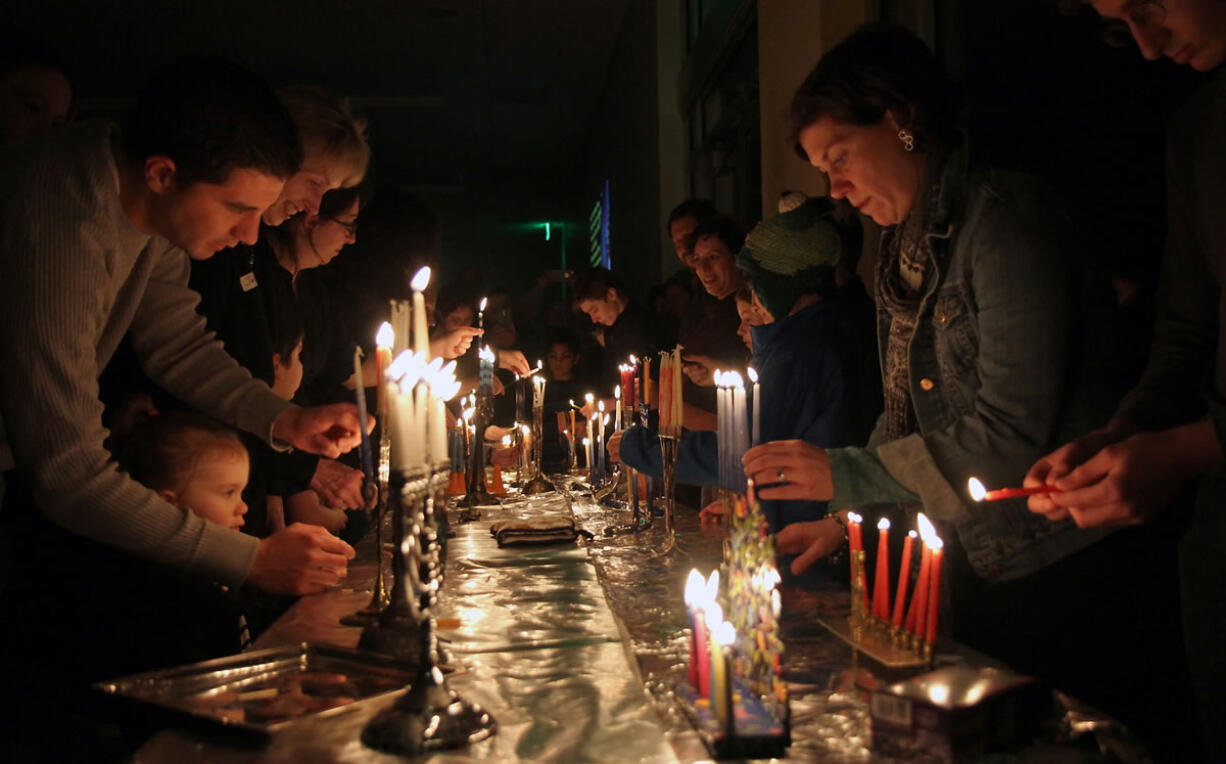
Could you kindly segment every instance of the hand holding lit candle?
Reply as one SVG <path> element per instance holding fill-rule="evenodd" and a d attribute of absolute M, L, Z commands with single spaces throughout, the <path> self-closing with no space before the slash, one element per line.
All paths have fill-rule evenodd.
<path fill-rule="evenodd" d="M 1052 486 L 1043 485 L 1026 488 L 1020 487 L 987 490 L 981 481 L 972 476 L 968 481 L 968 492 L 974 502 L 995 501 L 1014 498 L 1022 498 L 1037 495 L 1048 495 L 1062 493 Z"/>

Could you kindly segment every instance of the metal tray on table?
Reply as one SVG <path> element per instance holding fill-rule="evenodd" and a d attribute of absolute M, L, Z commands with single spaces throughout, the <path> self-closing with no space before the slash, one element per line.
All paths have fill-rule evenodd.
<path fill-rule="evenodd" d="M 336 647 L 302 644 L 252 652 L 168 669 L 159 670 L 95 684 L 93 688 L 107 695 L 166 711 L 173 720 L 266 737 L 305 718 L 321 719 L 346 713 L 365 703 L 403 690 L 414 676 L 413 667 L 384 655 Z"/>

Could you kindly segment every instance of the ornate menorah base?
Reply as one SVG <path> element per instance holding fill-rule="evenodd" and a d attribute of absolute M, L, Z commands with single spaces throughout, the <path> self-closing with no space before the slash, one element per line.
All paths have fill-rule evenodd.
<path fill-rule="evenodd" d="M 556 490 L 552 484 L 539 474 L 538 474 L 525 483 L 521 488 L 522 495 L 533 495 L 550 492 Z"/>
<path fill-rule="evenodd" d="M 464 700 L 448 687 L 440 669 L 430 666 L 422 669 L 408 691 L 390 708 L 375 716 L 363 730 L 361 740 L 366 746 L 392 754 L 410 755 L 464 746 L 486 739 L 497 731 L 496 721 L 477 704 Z"/>

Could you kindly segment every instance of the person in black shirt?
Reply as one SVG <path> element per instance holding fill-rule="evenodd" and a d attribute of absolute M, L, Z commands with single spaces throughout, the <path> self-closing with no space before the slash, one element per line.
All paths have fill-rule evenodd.
<path fill-rule="evenodd" d="M 617 366 L 626 363 L 631 354 L 641 358 L 650 356 L 661 349 L 656 325 L 648 311 L 630 299 L 620 279 L 608 269 L 596 268 L 576 276 L 573 286 L 576 306 L 590 317 L 593 324 L 604 329 L 599 338 L 604 349 L 599 375 L 595 381 L 600 397 L 611 397 L 613 388 L 620 382 Z"/>

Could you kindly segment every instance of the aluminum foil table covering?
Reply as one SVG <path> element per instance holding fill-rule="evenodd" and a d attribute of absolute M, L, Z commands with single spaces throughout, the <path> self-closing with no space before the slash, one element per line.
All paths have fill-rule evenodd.
<path fill-rule="evenodd" d="M 625 524 L 628 512 L 596 506 L 589 498 L 552 493 L 482 509 L 482 520 L 454 526 L 438 616 L 460 618 L 460 628 L 440 630 L 458 670 L 450 681 L 456 690 L 490 710 L 500 723 L 497 736 L 468 748 L 433 755 L 432 762 L 498 761 L 704 761 L 710 756 L 677 706 L 671 687 L 685 679 L 688 648 L 682 587 L 690 567 L 705 574 L 719 564 L 724 536 L 721 526 L 700 527 L 696 511 L 679 512 L 677 546 L 669 555 L 651 555 L 663 543 L 661 526 L 640 534 L 604 537 L 603 528 Z M 800 761 L 884 761 L 872 751 L 865 689 L 906 675 L 876 676 L 851 649 L 816 623 L 817 615 L 846 613 L 846 591 L 807 592 L 784 588 L 782 626 L 786 641 L 785 675 L 792 690 L 792 745 L 787 758 Z M 385 762 L 404 761 L 363 747 L 358 738 L 362 727 L 384 704 L 371 704 L 341 718 L 300 726 L 275 736 L 266 748 L 251 751 L 228 747 L 203 735 L 165 730 L 142 748 L 136 761 Z M 337 618 L 366 604 L 373 563 L 352 564 L 346 589 L 303 598 L 253 645 L 258 648 L 303 641 L 356 646 L 359 630 L 337 625 Z M 568 512 L 596 538 L 585 549 L 563 545 L 499 549 L 488 531 L 493 520 Z M 1006 755 L 1004 761 L 1101 760 L 1093 751 L 1040 742 L 1029 750 Z M 961 650 L 945 658 L 974 663 L 984 659 Z M 1080 729 L 1091 730 L 1105 722 L 1091 713 Z"/>
<path fill-rule="evenodd" d="M 485 742 L 423 758 L 433 762 L 510 761 L 557 762 L 596 761 L 676 762 L 652 703 L 626 654 L 623 636 L 609 608 L 586 550 L 573 544 L 499 549 L 488 528 L 493 519 L 569 512 L 565 499 L 555 492 L 482 510 L 481 521 L 453 526 L 458 535 L 449 541 L 446 575 L 437 615 L 460 618 L 460 628 L 439 631 L 457 671 L 449 679 L 453 688 L 490 711 L 499 723 L 498 733 Z M 364 747 L 358 737 L 363 725 L 391 699 L 334 719 L 298 725 L 274 736 L 266 747 L 253 750 L 228 746 L 208 735 L 168 729 L 149 741 L 137 754 L 137 762 L 398 762 L 406 760 Z M 344 590 L 303 598 L 256 642 L 255 649 L 307 640 L 355 647 L 361 630 L 338 625 L 338 617 L 363 606 L 371 595 L 360 588 L 373 580 L 373 563 L 353 564 Z M 373 550 L 367 546 L 358 553 L 371 559 Z"/>

